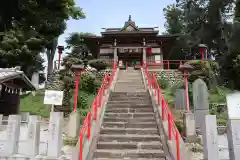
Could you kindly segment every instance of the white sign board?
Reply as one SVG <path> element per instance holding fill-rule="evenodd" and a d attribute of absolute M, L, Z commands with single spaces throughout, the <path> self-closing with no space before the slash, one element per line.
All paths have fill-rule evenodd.
<path fill-rule="evenodd" d="M 45 92 L 44 100 L 44 104 L 55 105 L 62 105 L 63 97 L 63 91 L 47 90 Z"/>
<path fill-rule="evenodd" d="M 235 92 L 237 93 L 228 94 L 226 99 L 227 99 L 228 115 L 229 119 L 240 119 L 240 92 Z"/>

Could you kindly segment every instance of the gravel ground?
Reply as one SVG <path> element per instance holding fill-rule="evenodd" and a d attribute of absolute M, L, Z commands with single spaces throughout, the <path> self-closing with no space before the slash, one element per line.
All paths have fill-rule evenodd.
<path fill-rule="evenodd" d="M 220 160 L 228 160 L 229 158 L 228 146 L 227 137 L 226 135 L 219 135 L 218 138 L 219 154 Z M 192 160 L 203 160 L 203 146 L 199 144 L 193 143 L 186 143 L 186 147 L 187 147 L 190 152 L 191 150 L 192 156 Z M 194 149 L 194 153 L 193 151 Z"/>

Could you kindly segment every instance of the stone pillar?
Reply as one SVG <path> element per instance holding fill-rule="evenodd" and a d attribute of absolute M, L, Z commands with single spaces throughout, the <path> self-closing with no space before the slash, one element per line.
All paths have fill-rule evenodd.
<path fill-rule="evenodd" d="M 114 62 L 118 61 L 117 50 L 116 46 L 114 49 Z"/>
<path fill-rule="evenodd" d="M 143 60 L 146 64 L 147 57 L 146 56 L 146 48 L 143 48 Z"/>
<path fill-rule="evenodd" d="M 203 122 L 205 118 L 206 117 L 204 116 L 209 114 L 209 108 L 208 93 L 208 89 L 206 84 L 202 79 L 198 79 L 193 82 L 193 95 L 194 113 L 196 125 L 196 129 L 200 131 L 200 133 L 202 133 L 202 129 L 204 124 Z"/>
<path fill-rule="evenodd" d="M 0 114 L 0 130 L 2 126 L 2 120 L 3 116 L 4 115 Z"/>
<path fill-rule="evenodd" d="M 78 136 L 79 135 L 80 123 L 80 114 L 77 112 L 72 112 L 69 117 L 68 126 L 68 136 L 74 138 Z"/>
<path fill-rule="evenodd" d="M 218 142 L 217 125 L 216 119 L 216 115 L 205 115 L 204 123 L 203 125 L 203 129 L 204 131 L 202 132 L 203 136 L 204 155 L 204 159 L 209 160 L 220 160 L 219 153 Z"/>
<path fill-rule="evenodd" d="M 7 157 L 12 156 L 18 152 L 18 145 L 17 145 L 19 141 L 20 133 L 21 116 L 19 115 L 10 115 L 8 119 L 8 123 L 6 131 L 6 141 L 0 141 L 0 155 L 3 156 Z"/>
<path fill-rule="evenodd" d="M 39 73 L 35 72 L 34 72 L 32 76 L 31 83 L 32 81 L 32 83 L 36 88 L 37 90 L 39 87 Z"/>
<path fill-rule="evenodd" d="M 145 38 L 143 38 L 143 62 L 147 63 L 146 62 L 147 58 L 146 57 L 146 47 L 145 49 L 146 43 Z"/>
<path fill-rule="evenodd" d="M 63 112 L 51 112 L 50 114 L 49 129 L 48 142 L 47 157 L 52 158 L 59 158 L 60 156 L 60 152 L 62 147 L 62 143 L 63 125 Z"/>
<path fill-rule="evenodd" d="M 196 132 L 195 121 L 194 114 L 191 112 L 186 112 L 184 115 L 184 122 L 185 134 L 187 138 L 195 138 L 196 136 Z"/>
<path fill-rule="evenodd" d="M 21 122 L 23 123 L 27 123 L 29 120 L 30 113 L 28 112 L 22 112 L 20 113 L 21 117 Z"/>
<path fill-rule="evenodd" d="M 227 136 L 228 140 L 229 156 L 230 160 L 239 160 L 240 158 L 240 128 L 239 123 L 240 125 L 240 120 L 238 119 L 229 119 L 228 121 L 228 125 Z"/>
<path fill-rule="evenodd" d="M 41 117 L 39 116 L 32 115 L 34 116 L 29 116 L 28 128 L 27 139 L 28 139 L 27 144 L 28 142 L 27 147 L 27 152 L 25 154 L 28 156 L 33 157 L 38 155 L 39 153 L 40 137 L 40 123 Z"/>
<path fill-rule="evenodd" d="M 115 38 L 114 43 L 114 62 L 118 61 L 117 50 L 116 45 L 117 47 L 117 40 Z"/>

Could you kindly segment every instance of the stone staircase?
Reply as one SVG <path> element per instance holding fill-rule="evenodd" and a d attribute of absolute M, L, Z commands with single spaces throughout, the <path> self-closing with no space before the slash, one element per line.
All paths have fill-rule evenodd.
<path fill-rule="evenodd" d="M 158 125 L 156 121 L 155 116 L 149 94 L 145 89 L 144 85 L 140 71 L 130 70 L 121 70 L 118 77 L 114 92 L 111 93 L 104 114 L 102 123 L 99 134 L 98 134 L 92 157 L 93 160 L 151 160 L 165 160 L 166 156 L 164 146 L 162 142 L 163 136 L 160 136 L 159 131 Z"/>
<path fill-rule="evenodd" d="M 133 68 L 129 68 L 126 70 L 120 70 L 116 84 L 114 92 L 145 92 L 146 90 L 144 86 L 144 84 L 140 70 L 134 70 Z"/>

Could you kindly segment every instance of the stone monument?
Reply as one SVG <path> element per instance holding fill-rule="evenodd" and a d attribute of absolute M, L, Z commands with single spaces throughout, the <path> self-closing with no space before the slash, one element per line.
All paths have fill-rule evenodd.
<path fill-rule="evenodd" d="M 204 123 L 205 115 L 207 115 L 209 114 L 209 110 L 208 93 L 208 89 L 206 84 L 202 79 L 198 79 L 193 82 L 193 97 L 194 113 L 196 125 L 196 129 L 201 131 L 200 132 L 200 133 L 202 132 L 202 128 Z"/>
<path fill-rule="evenodd" d="M 228 115 L 228 121 L 227 136 L 228 140 L 229 156 L 230 160 L 239 160 L 240 158 L 240 92 L 235 92 L 237 93 L 228 94 L 227 97 Z"/>

